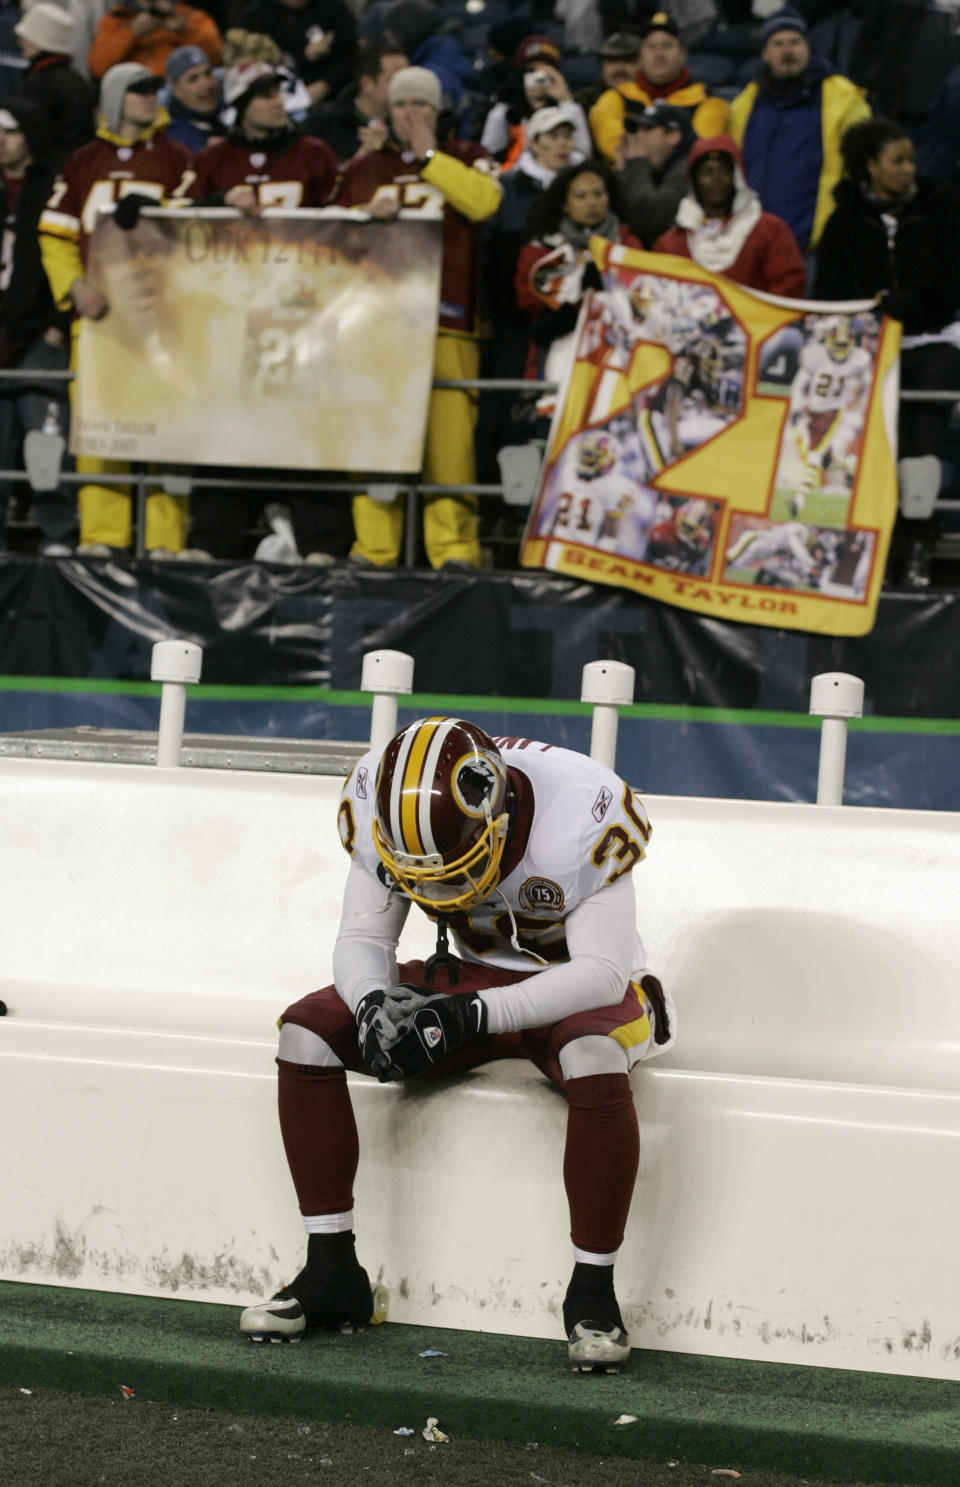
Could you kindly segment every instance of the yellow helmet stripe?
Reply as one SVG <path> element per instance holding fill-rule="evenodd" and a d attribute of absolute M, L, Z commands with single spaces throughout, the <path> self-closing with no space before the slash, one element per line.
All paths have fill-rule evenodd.
<path fill-rule="evenodd" d="M 426 851 L 422 837 L 418 818 L 419 786 L 428 749 L 443 718 L 437 717 L 428 719 L 419 727 L 413 739 L 406 759 L 400 784 L 400 838 L 408 852 L 418 855 L 424 855 Z"/>

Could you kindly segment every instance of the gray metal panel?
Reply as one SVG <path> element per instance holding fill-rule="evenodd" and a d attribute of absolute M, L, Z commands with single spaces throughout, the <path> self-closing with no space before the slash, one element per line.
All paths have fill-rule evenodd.
<path fill-rule="evenodd" d="M 259 737 L 184 734 L 181 762 L 187 767 L 336 775 L 346 775 L 370 745 L 364 742 L 330 740 L 264 739 Z M 156 764 L 156 734 L 140 730 L 113 730 L 86 726 L 82 727 L 0 734 L 0 757 L 21 757 L 131 764 Z"/>

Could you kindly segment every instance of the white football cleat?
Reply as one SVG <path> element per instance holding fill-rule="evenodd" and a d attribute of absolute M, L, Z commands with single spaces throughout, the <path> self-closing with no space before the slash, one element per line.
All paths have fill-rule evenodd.
<path fill-rule="evenodd" d="M 302 1307 L 295 1297 L 280 1292 L 271 1298 L 244 1309 L 240 1318 L 240 1330 L 253 1342 L 299 1342 L 306 1330 L 306 1319 Z"/>
<path fill-rule="evenodd" d="M 616 1373 L 629 1357 L 631 1349 L 628 1336 L 621 1327 L 604 1329 L 590 1319 L 574 1324 L 568 1335 L 568 1353 L 573 1372 L 596 1372 Z"/>

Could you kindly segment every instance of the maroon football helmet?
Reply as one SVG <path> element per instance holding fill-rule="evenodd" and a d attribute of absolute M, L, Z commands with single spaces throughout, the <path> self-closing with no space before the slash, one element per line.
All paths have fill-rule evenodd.
<path fill-rule="evenodd" d="M 462 720 L 434 716 L 411 724 L 391 739 L 382 756 L 377 775 L 374 838 L 376 849 L 389 875 L 411 899 L 430 909 L 456 910 L 483 900 L 496 885 L 508 829 L 506 766 L 492 739 L 481 728 Z"/>

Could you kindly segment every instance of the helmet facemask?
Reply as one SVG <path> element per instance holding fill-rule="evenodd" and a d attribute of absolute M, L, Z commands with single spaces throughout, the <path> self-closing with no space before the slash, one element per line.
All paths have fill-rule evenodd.
<path fill-rule="evenodd" d="M 395 886 L 428 911 L 454 912 L 484 900 L 498 884 L 509 823 L 507 769 L 492 739 L 473 725 L 442 717 L 413 723 L 386 746 L 378 773 L 373 836 L 376 851 Z"/>
<path fill-rule="evenodd" d="M 447 863 L 439 853 L 416 855 L 392 849 L 375 819 L 373 829 L 375 847 L 389 875 L 397 887 L 415 902 L 429 910 L 451 912 L 479 903 L 489 895 L 497 885 L 507 832 L 508 818 L 506 811 L 494 818 L 487 807 L 487 823 L 478 840 L 460 857 Z"/>

